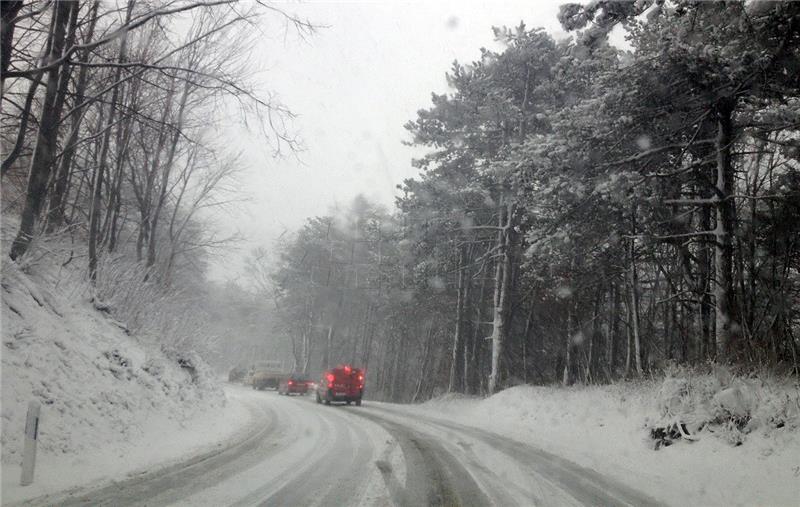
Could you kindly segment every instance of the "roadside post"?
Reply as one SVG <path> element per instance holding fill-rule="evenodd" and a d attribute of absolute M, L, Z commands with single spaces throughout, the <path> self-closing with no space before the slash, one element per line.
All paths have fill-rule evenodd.
<path fill-rule="evenodd" d="M 40 414 L 40 406 L 39 402 L 31 400 L 28 405 L 25 429 L 25 437 L 23 453 L 21 480 L 20 485 L 25 486 L 30 485 L 33 481 L 36 455 L 36 451 Z"/>

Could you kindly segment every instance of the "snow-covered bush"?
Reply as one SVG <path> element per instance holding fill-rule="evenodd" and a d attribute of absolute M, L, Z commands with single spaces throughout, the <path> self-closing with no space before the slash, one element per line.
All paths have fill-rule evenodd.
<path fill-rule="evenodd" d="M 209 332 L 207 312 L 203 311 L 203 287 L 195 286 L 189 281 L 166 284 L 155 279 L 152 272 L 139 263 L 126 256 L 106 256 L 100 263 L 94 303 L 96 308 L 101 304 L 132 333 L 151 340 L 167 350 L 186 355 L 197 353 L 207 358 L 214 354 L 219 344 L 217 336 Z"/>
<path fill-rule="evenodd" d="M 733 445 L 741 445 L 751 431 L 760 430 L 767 433 L 786 427 L 797 428 L 800 423 L 800 390 L 796 380 L 786 378 L 781 379 L 766 373 L 741 374 L 735 375 L 727 368 L 714 364 L 709 371 L 688 368 L 670 369 L 657 392 L 655 400 L 656 417 L 646 423 L 657 449 L 681 438 L 691 440 L 698 438 L 703 433 L 712 434 Z"/>
<path fill-rule="evenodd" d="M 68 227 L 57 232 L 35 237 L 27 253 L 16 262 L 17 269 L 45 283 L 36 285 L 38 291 L 56 290 L 68 301 L 82 300 L 91 302 L 95 309 L 107 315 L 111 323 L 140 340 L 148 340 L 160 346 L 189 353 L 195 352 L 207 359 L 214 356 L 219 346 L 219 338 L 209 331 L 208 312 L 204 311 L 205 295 L 209 289 L 206 281 L 195 272 L 191 274 L 174 270 L 168 275 L 159 263 L 147 269 L 143 261 L 137 261 L 135 252 L 130 251 L 131 246 L 121 245 L 115 253 L 105 253 L 99 258 L 96 286 L 89 284 L 86 265 L 87 247 L 80 241 L 73 241 L 72 236 L 80 234 Z M 3 216 L 2 236 L 6 241 L 14 237 L 15 221 Z"/>
<path fill-rule="evenodd" d="M 224 402 L 224 394 L 213 369 L 198 353 L 192 351 L 186 352 L 180 350 L 163 347 L 162 349 L 167 357 L 173 361 L 185 371 L 193 384 L 198 387 L 195 391 L 199 397 L 207 396 L 220 402 Z"/>

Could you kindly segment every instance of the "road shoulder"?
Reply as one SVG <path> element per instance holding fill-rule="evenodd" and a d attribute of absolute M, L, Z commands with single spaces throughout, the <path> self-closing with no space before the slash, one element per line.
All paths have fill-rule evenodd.
<path fill-rule="evenodd" d="M 78 497 L 123 481 L 134 480 L 143 476 L 211 458 L 222 451 L 250 438 L 260 430 L 259 409 L 246 401 L 240 394 L 240 387 L 226 386 L 227 405 L 207 412 L 186 422 L 153 420 L 138 438 L 122 443 L 118 446 L 105 448 L 78 455 L 60 456 L 41 454 L 37 457 L 35 482 L 26 488 L 19 485 L 20 466 L 3 465 L 2 473 L 2 505 L 52 505 L 64 503 L 67 499 Z"/>

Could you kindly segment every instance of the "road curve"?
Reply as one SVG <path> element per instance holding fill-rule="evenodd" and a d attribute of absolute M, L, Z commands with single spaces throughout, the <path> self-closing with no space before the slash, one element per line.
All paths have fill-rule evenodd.
<path fill-rule="evenodd" d="M 553 454 L 495 433 L 403 410 L 402 406 L 387 404 L 373 404 L 360 414 L 373 420 L 383 419 L 393 425 L 397 425 L 426 436 L 448 451 L 452 459 L 458 460 L 472 474 L 495 505 L 601 505 L 656 506 L 662 504 L 633 488 L 610 479 L 591 469 L 583 467 Z"/>
<path fill-rule="evenodd" d="M 366 402 L 362 407 L 316 405 L 311 397 L 288 397 L 231 386 L 228 393 L 253 411 L 254 421 L 244 436 L 226 448 L 196 456 L 185 461 L 93 489 L 72 491 L 58 497 L 50 496 L 26 505 L 47 505 L 248 506 L 395 506 L 576 505 L 658 505 L 655 501 L 633 489 L 549 453 L 490 432 L 420 415 L 402 406 Z"/>

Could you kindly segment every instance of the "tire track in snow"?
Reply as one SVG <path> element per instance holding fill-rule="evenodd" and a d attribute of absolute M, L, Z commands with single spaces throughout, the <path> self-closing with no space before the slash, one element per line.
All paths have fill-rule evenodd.
<path fill-rule="evenodd" d="M 377 472 L 371 468 L 371 460 L 388 436 L 381 428 L 363 420 L 354 418 L 335 408 L 316 405 L 303 397 L 292 398 L 264 395 L 263 402 L 274 408 L 282 424 L 289 428 L 279 441 L 273 443 L 277 448 L 261 455 L 259 463 L 224 481 L 212 482 L 205 488 L 179 500 L 177 505 L 194 507 L 200 505 L 216 506 L 229 505 L 239 507 L 262 505 L 295 507 L 317 505 L 331 505 L 340 506 L 362 503 L 370 483 L 371 476 L 380 481 Z M 380 498 L 380 494 L 373 492 L 371 498 Z"/>
<path fill-rule="evenodd" d="M 432 438 L 396 422 L 366 411 L 356 411 L 356 415 L 370 420 L 382 426 L 399 442 L 406 464 L 407 476 L 404 488 L 394 476 L 390 466 L 384 461 L 375 462 L 383 476 L 390 493 L 397 504 L 403 507 L 426 506 L 478 506 L 491 505 L 489 499 L 477 484 L 474 479 L 458 459 Z"/>
<path fill-rule="evenodd" d="M 324 430 L 319 431 L 312 444 L 301 454 L 293 458 L 290 465 L 285 467 L 277 476 L 268 479 L 245 496 L 230 504 L 233 507 L 245 507 L 255 505 L 265 505 L 265 498 L 280 492 L 291 494 L 293 488 L 300 486 L 301 491 L 308 491 L 308 488 L 303 488 L 299 482 L 305 482 L 304 477 L 319 463 L 311 458 L 321 452 L 326 455 L 332 450 L 335 441 L 323 438 L 325 434 L 334 430 L 333 425 L 328 421 L 323 420 Z M 299 499 L 295 499 L 295 503 L 281 502 L 270 502 L 269 505 L 306 505 Z M 296 440 L 299 435 L 289 435 Z M 291 444 L 285 448 L 291 450 Z"/>
<path fill-rule="evenodd" d="M 251 501 L 257 498 L 259 507 L 272 506 L 340 506 L 358 503 L 362 493 L 366 486 L 363 479 L 367 476 L 366 471 L 375 452 L 371 442 L 353 427 L 353 421 L 334 407 L 324 406 L 314 406 L 309 404 L 306 408 L 315 411 L 328 427 L 328 431 L 323 433 L 326 445 L 318 448 L 308 466 L 294 474 L 293 478 L 283 485 L 276 488 L 276 484 L 266 484 L 247 498 Z M 299 404 L 305 400 L 298 400 Z M 250 504 L 245 502 L 240 505 Z"/>
<path fill-rule="evenodd" d="M 464 437 L 476 441 L 504 454 L 519 465 L 521 469 L 541 478 L 569 495 L 580 504 L 591 505 L 657 506 L 661 504 L 638 490 L 615 481 L 591 469 L 583 467 L 563 458 L 535 447 L 488 431 L 422 415 L 417 413 L 412 414 L 393 408 L 372 405 L 369 410 L 381 413 L 400 421 L 408 421 L 408 425 L 417 428 L 426 426 L 435 431 L 449 433 L 455 438 Z M 529 498 L 533 502 L 547 504 L 550 500 L 548 495 Z"/>
<path fill-rule="evenodd" d="M 45 498 L 24 503 L 27 505 L 49 505 L 72 506 L 88 505 L 97 506 L 162 505 L 167 505 L 197 489 L 197 481 L 222 480 L 236 473 L 244 463 L 254 463 L 258 461 L 259 445 L 268 435 L 281 430 L 277 416 L 271 408 L 247 404 L 253 415 L 253 419 L 244 438 L 228 446 L 198 455 L 188 460 L 164 467 L 160 467 L 121 481 L 113 481 L 109 484 L 89 491 L 69 492 L 59 498 Z"/>

